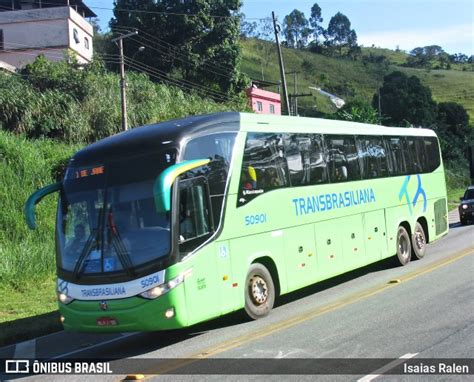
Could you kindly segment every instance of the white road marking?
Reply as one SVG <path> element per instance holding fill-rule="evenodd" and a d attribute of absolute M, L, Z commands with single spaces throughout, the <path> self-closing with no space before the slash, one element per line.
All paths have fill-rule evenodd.
<path fill-rule="evenodd" d="M 298 349 L 293 350 L 289 351 L 286 353 L 280 350 L 276 356 L 274 357 L 277 359 L 282 359 L 290 356 L 291 355 L 302 352 L 302 350 Z"/>
<path fill-rule="evenodd" d="M 414 357 L 420 353 L 408 353 L 404 355 L 403 355 L 397 359 L 380 368 L 365 376 L 357 380 L 359 381 L 356 382 L 369 382 L 384 374 L 386 372 L 390 370 L 399 364 L 404 362 L 407 359 L 413 358 Z"/>
<path fill-rule="evenodd" d="M 18 343 L 15 347 L 14 356 L 15 359 L 34 359 L 36 354 L 36 339 L 31 339 L 33 340 L 30 340 Z"/>
<path fill-rule="evenodd" d="M 86 347 L 79 349 L 66 353 L 58 355 L 49 359 L 50 360 L 52 360 L 64 358 L 74 354 L 78 353 L 108 344 L 121 340 L 128 337 L 133 336 L 137 334 L 136 332 L 133 332 L 129 333 L 121 333 L 118 337 L 102 342 Z"/>

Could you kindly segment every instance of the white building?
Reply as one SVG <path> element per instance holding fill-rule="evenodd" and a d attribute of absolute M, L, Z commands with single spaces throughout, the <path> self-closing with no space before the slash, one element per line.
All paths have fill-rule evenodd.
<path fill-rule="evenodd" d="M 34 60 L 38 55 L 42 54 L 50 60 L 57 61 L 64 59 L 67 55 L 68 50 L 75 54 L 79 63 L 87 63 L 92 59 L 93 49 L 92 39 L 93 35 L 93 26 L 84 18 L 97 16 L 80 0 L 0 0 L 0 61 L 18 68 Z"/>

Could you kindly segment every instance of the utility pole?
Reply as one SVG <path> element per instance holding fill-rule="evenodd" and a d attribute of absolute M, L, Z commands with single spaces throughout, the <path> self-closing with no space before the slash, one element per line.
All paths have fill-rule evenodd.
<path fill-rule="evenodd" d="M 379 125 L 381 125 L 381 118 L 382 120 L 381 111 L 381 99 L 380 86 L 378 86 L 378 111 L 379 121 Z"/>
<path fill-rule="evenodd" d="M 280 73 L 282 81 L 283 89 L 282 87 L 283 93 L 283 100 L 287 114 L 287 115 L 291 115 L 289 104 L 287 88 L 285 73 L 282 55 L 279 39 L 280 26 L 277 24 L 274 12 L 272 10 L 272 16 L 275 36 L 280 67 Z"/>
<path fill-rule="evenodd" d="M 126 97 L 126 88 L 125 73 L 124 64 L 123 43 L 123 39 L 133 36 L 138 34 L 138 31 L 135 31 L 112 39 L 112 42 L 116 43 L 119 47 L 120 61 L 120 79 L 121 97 L 122 119 L 122 130 L 124 131 L 128 130 L 127 110 Z"/>
<path fill-rule="evenodd" d="M 288 96 L 291 100 L 290 104 L 291 104 L 292 109 L 292 113 L 294 116 L 298 116 L 298 98 L 291 95 Z M 291 72 L 286 72 L 286 74 L 293 74 L 293 95 L 297 95 L 297 77 L 298 71 L 289 71 Z"/>

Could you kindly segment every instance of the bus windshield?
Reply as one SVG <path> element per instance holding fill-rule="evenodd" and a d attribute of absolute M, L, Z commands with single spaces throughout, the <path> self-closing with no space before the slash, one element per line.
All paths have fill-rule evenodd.
<path fill-rule="evenodd" d="M 61 194 L 58 218 L 58 266 L 65 271 L 72 272 L 78 277 L 85 274 L 114 273 L 127 273 L 133 275 L 135 268 L 157 260 L 162 260 L 169 255 L 171 247 L 170 212 L 157 212 L 154 201 L 153 186 L 158 175 L 166 168 L 175 163 L 176 154 L 173 150 L 162 153 L 145 155 L 83 167 L 68 167 Z"/>

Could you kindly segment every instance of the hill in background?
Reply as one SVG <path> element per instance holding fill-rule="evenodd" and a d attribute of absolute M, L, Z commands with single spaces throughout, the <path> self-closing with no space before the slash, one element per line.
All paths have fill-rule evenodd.
<path fill-rule="evenodd" d="M 455 102 L 461 104 L 467 110 L 471 121 L 474 121 L 474 72 L 461 70 L 464 66 L 454 67 L 450 70 L 432 70 L 411 68 L 402 66 L 406 59 L 406 53 L 393 51 L 388 49 L 370 48 L 362 48 L 362 58 L 357 61 L 347 59 L 328 57 L 305 50 L 282 48 L 285 68 L 286 72 L 299 71 L 297 83 L 299 93 L 306 93 L 310 91 L 307 87 L 314 86 L 319 87 L 348 101 L 358 98 L 371 102 L 373 96 L 383 81 L 384 76 L 396 70 L 400 70 L 408 75 L 416 75 L 424 85 L 431 89 L 435 102 Z M 242 70 L 254 79 L 262 79 L 262 72 L 265 80 L 276 82 L 280 80 L 278 61 L 276 51 L 272 42 L 253 39 L 243 39 L 241 43 L 243 55 Z M 334 113 L 336 109 L 329 99 L 312 90 L 314 95 L 310 97 L 300 97 L 299 102 L 299 113 L 303 116 L 317 115 L 319 113 Z M 288 92 L 293 93 L 293 75 L 287 75 Z M 374 63 L 381 55 L 387 58 Z M 268 89 L 276 91 L 276 87 Z"/>

